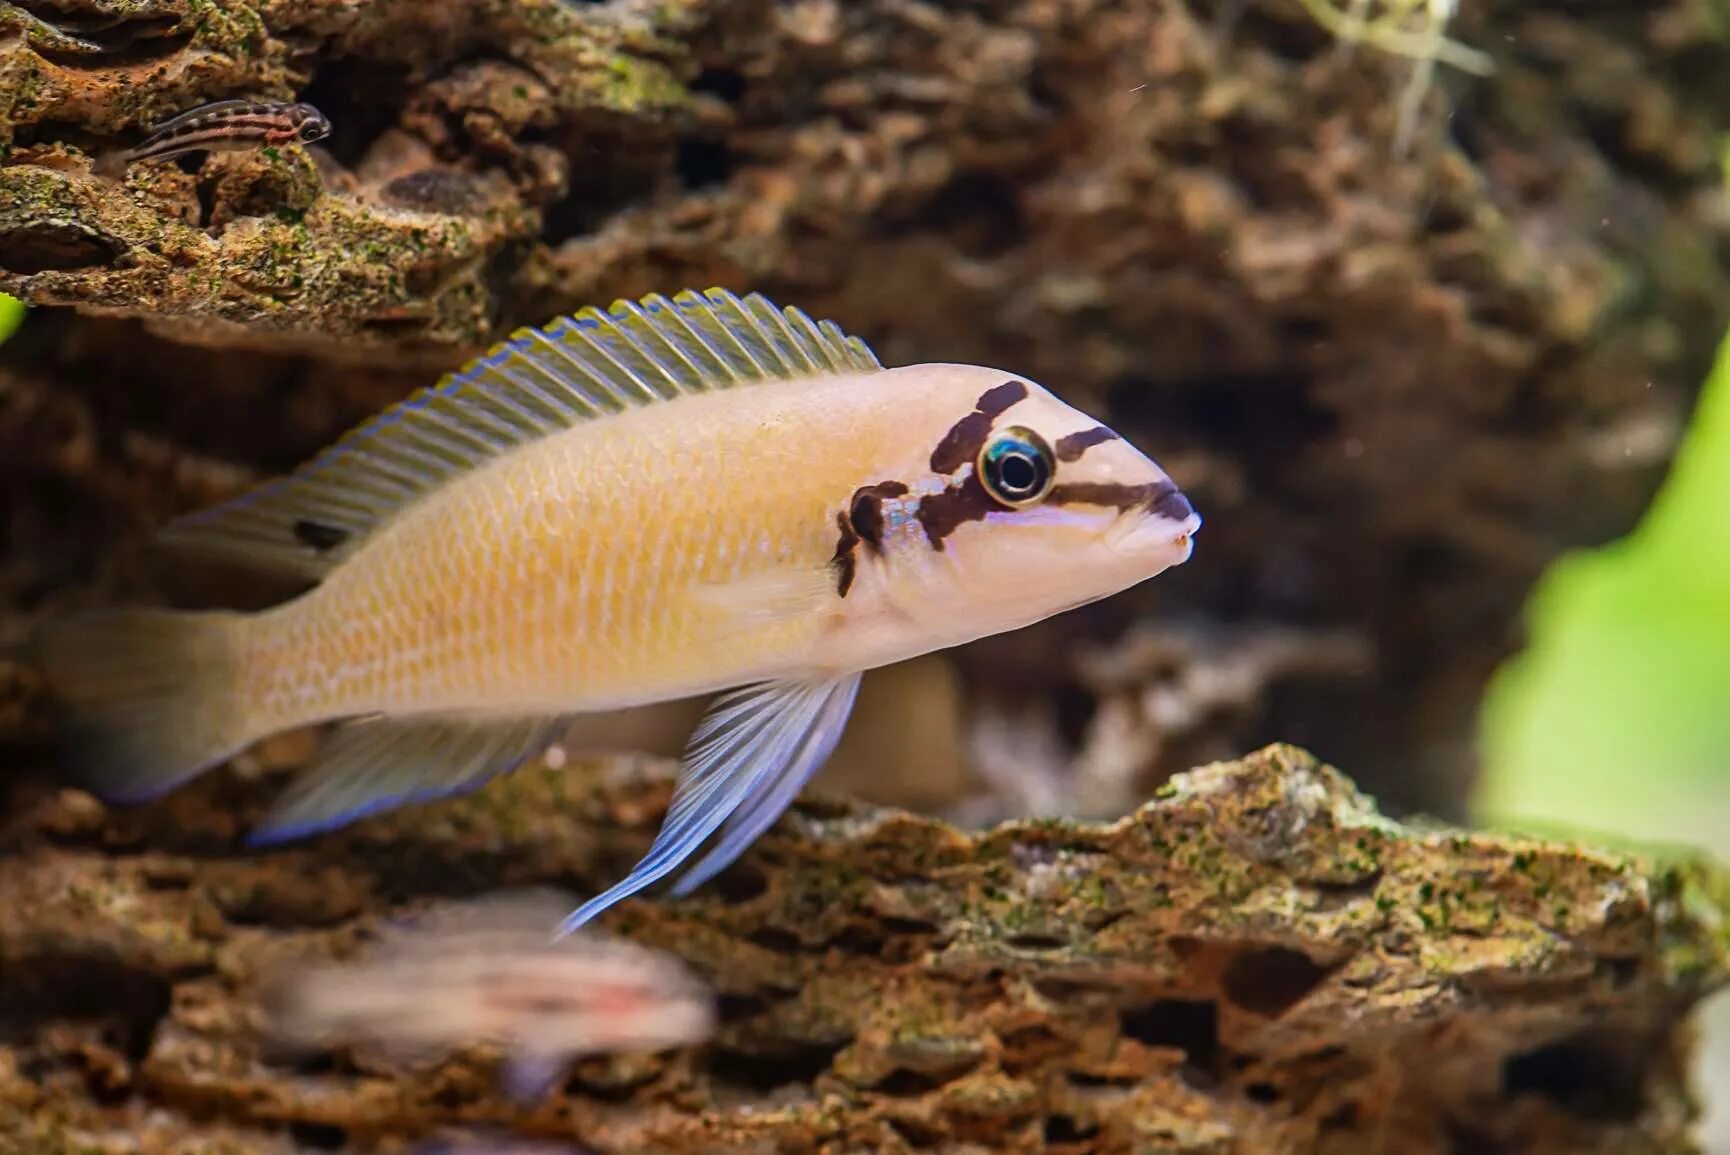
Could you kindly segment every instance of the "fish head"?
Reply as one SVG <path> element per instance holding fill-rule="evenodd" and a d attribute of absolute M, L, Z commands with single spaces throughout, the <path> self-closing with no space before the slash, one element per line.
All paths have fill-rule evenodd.
<path fill-rule="evenodd" d="M 885 522 L 900 522 L 884 553 L 893 597 L 903 609 L 972 638 L 1013 629 L 1126 589 L 1190 558 L 1201 518 L 1162 467 L 1121 435 L 1036 383 L 999 370 L 963 365 L 923 365 L 888 372 L 909 374 L 920 415 L 902 426 L 915 444 L 900 465 L 912 478 Z"/>
<path fill-rule="evenodd" d="M 328 137 L 333 128 L 328 118 L 319 109 L 309 104 L 299 103 L 292 106 L 288 113 L 293 126 L 294 138 L 298 143 L 312 143 Z"/>

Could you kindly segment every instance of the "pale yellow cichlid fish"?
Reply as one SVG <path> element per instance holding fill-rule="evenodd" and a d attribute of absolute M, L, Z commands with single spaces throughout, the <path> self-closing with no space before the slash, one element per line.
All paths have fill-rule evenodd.
<path fill-rule="evenodd" d="M 256 845 L 302 836 L 396 805 L 460 794 L 538 754 L 578 716 L 722 691 L 690 738 L 669 813 L 650 851 L 626 878 L 570 915 L 564 932 L 678 869 L 719 831 L 712 846 L 674 884 L 685 895 L 731 863 L 783 813 L 840 739 L 863 671 L 1023 626 L 1121 591 L 1188 559 L 1201 519 L 1159 466 L 1114 432 L 1020 375 L 976 365 L 933 363 L 885 369 L 862 340 L 764 298 L 715 290 L 621 302 L 526 330 L 348 434 L 298 472 L 167 527 L 165 542 L 317 580 L 309 593 L 256 614 L 117 609 L 47 623 L 37 634 L 40 663 L 67 711 L 69 756 L 94 791 L 116 803 L 151 800 L 274 732 L 347 720 L 250 837 Z"/>

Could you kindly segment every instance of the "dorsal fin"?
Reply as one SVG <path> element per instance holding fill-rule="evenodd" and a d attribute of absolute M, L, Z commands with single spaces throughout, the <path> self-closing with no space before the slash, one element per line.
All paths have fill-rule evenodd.
<path fill-rule="evenodd" d="M 362 424 L 294 473 L 260 486 L 225 504 L 169 523 L 159 538 L 164 545 L 319 579 L 408 505 L 456 477 L 512 450 L 585 421 L 680 396 L 754 382 L 881 369 L 869 346 L 830 321 L 816 322 L 795 307 L 779 308 L 757 293 L 741 298 L 714 287 L 701 294 L 687 289 L 669 300 L 659 295 L 615 302 L 605 313 L 593 306 L 539 328 L 523 328 L 473 361 Z"/>

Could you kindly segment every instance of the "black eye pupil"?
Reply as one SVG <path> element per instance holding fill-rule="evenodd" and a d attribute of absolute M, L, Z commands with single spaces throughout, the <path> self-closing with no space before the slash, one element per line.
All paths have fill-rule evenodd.
<path fill-rule="evenodd" d="M 1006 456 L 1000 460 L 999 473 L 1000 480 L 1004 489 L 1013 493 L 1024 493 L 1030 491 L 1037 485 L 1038 473 L 1036 465 L 1025 454 L 1015 453 Z"/>
<path fill-rule="evenodd" d="M 996 499 L 1004 503 L 1017 506 L 1040 500 L 1052 479 L 1053 463 L 1050 451 L 1036 433 L 1024 428 L 1016 427 L 1005 432 L 983 452 L 980 463 L 986 487 Z"/>

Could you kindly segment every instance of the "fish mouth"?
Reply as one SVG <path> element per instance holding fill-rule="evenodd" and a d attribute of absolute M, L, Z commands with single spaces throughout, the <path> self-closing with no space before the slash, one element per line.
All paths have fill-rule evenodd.
<path fill-rule="evenodd" d="M 1193 538 L 1202 525 L 1202 519 L 1182 493 L 1173 485 L 1167 483 L 1156 488 L 1143 503 L 1121 515 L 1106 537 L 1106 545 L 1120 555 L 1140 558 L 1163 556 L 1167 566 L 1180 564 L 1188 560 L 1193 550 Z"/>

